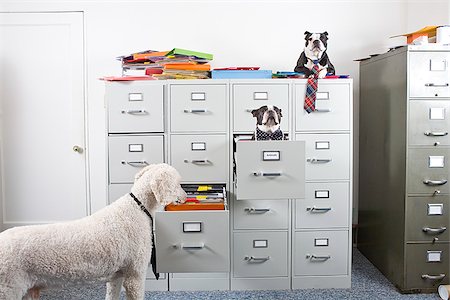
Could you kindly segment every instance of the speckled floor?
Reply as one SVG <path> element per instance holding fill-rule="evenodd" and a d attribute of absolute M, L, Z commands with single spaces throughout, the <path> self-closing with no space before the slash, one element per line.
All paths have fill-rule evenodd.
<path fill-rule="evenodd" d="M 303 299 L 312 300 L 343 299 L 368 299 L 373 300 L 377 299 L 402 300 L 406 299 L 427 300 L 436 300 L 441 298 L 436 294 L 427 294 L 403 295 L 398 292 L 394 287 L 356 248 L 353 252 L 352 281 L 352 289 L 332 289 L 322 290 L 318 289 L 296 290 L 266 291 L 231 291 L 185 292 L 146 292 L 145 299 L 150 300 L 175 299 L 180 300 L 228 299 L 267 300 L 274 299 L 293 300 Z M 105 298 L 105 288 L 103 284 L 99 285 L 86 286 L 82 288 L 78 287 L 68 287 L 63 290 L 53 290 L 45 291 L 42 296 L 41 300 L 99 300 Z M 121 299 L 126 299 L 122 293 Z"/>

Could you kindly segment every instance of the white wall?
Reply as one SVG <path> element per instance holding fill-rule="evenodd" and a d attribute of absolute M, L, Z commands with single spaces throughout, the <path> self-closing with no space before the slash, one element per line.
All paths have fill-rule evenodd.
<path fill-rule="evenodd" d="M 0 0 L 0 11 L 84 11 L 87 67 L 87 93 L 89 146 L 92 210 L 97 210 L 106 204 L 106 171 L 104 83 L 97 79 L 103 75 L 120 75 L 120 62 L 115 60 L 116 56 L 149 49 L 166 50 L 176 47 L 214 53 L 213 67 L 238 66 L 259 66 L 264 69 L 281 70 L 292 70 L 304 45 L 303 32 L 307 30 L 314 32 L 329 31 L 329 54 L 338 74 L 349 74 L 354 79 L 355 117 L 355 149 L 358 141 L 359 77 L 358 64 L 354 59 L 386 51 L 389 46 L 402 42 L 405 38 L 391 39 L 387 37 L 420 28 L 419 24 L 450 24 L 449 1 L 399 1 L 373 0 L 347 1 L 343 0 L 329 1 L 297 1 L 291 0 L 255 1 L 221 0 L 113 1 L 10 1 Z M 357 185 L 357 150 L 355 156 L 355 182 Z M 425 6 L 429 10 L 424 14 Z"/>

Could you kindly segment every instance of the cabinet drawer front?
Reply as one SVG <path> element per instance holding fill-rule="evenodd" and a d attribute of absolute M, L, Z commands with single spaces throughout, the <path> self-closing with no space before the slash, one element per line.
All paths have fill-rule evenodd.
<path fill-rule="evenodd" d="M 346 84 L 328 84 L 319 80 L 315 111 L 308 114 L 304 109 L 304 103 L 306 88 L 306 84 L 301 84 L 295 85 L 295 100 L 296 114 L 295 127 L 297 131 L 324 130 L 330 131 L 345 130 L 350 130 L 350 85 Z"/>
<path fill-rule="evenodd" d="M 233 261 L 234 277 L 276 277 L 288 275 L 288 252 L 287 248 L 288 240 L 288 232 L 262 232 L 241 232 L 233 234 L 234 245 L 233 250 L 234 256 Z"/>
<path fill-rule="evenodd" d="M 184 182 L 226 182 L 228 172 L 227 139 L 226 135 L 171 135 L 171 163 L 179 172 Z"/>
<path fill-rule="evenodd" d="M 289 123 L 288 111 L 289 93 L 289 86 L 286 84 L 265 84 L 261 85 L 255 84 L 233 84 L 233 104 L 234 108 L 233 121 L 233 131 L 243 132 L 254 131 L 256 127 L 256 118 L 253 117 L 251 111 L 265 105 L 271 105 L 276 106 L 282 110 L 282 114 L 283 116 L 280 124 L 282 131 L 287 131 Z"/>
<path fill-rule="evenodd" d="M 235 201 L 233 205 L 234 229 L 287 229 L 289 217 L 288 208 L 288 200 L 243 200 L 241 201 Z"/>
<path fill-rule="evenodd" d="M 322 228 L 345 227 L 349 227 L 349 205 L 350 201 L 349 196 L 349 183 L 345 182 L 340 183 L 306 183 L 305 198 L 306 199 L 296 200 L 295 205 L 295 224 L 296 228 L 302 228 L 306 229 L 315 228 Z"/>
<path fill-rule="evenodd" d="M 410 97 L 450 97 L 450 52 L 411 52 L 409 56 L 410 67 L 409 74 Z"/>
<path fill-rule="evenodd" d="M 406 244 L 406 289 L 416 289 L 433 288 L 434 292 L 440 284 L 449 284 L 449 244 Z M 438 279 L 442 277 L 442 274 L 446 276 L 442 279 Z"/>
<path fill-rule="evenodd" d="M 109 179 L 110 183 L 133 183 L 135 174 L 142 168 L 150 164 L 164 162 L 163 143 L 163 136 L 108 136 L 109 146 Z"/>
<path fill-rule="evenodd" d="M 448 193 L 450 184 L 447 182 L 449 179 L 449 165 L 448 156 L 449 150 L 444 148 L 428 148 L 424 149 L 409 149 L 408 168 L 409 168 L 408 177 L 408 194 L 426 194 L 431 195 L 435 193 Z"/>
<path fill-rule="evenodd" d="M 236 161 L 237 181 L 236 192 L 238 200 L 260 200 L 304 198 L 304 182 L 305 178 L 304 161 L 304 147 L 305 145 L 303 141 L 239 141 L 236 146 Z"/>
<path fill-rule="evenodd" d="M 437 196 L 423 197 L 408 197 L 406 207 L 406 222 L 408 225 L 406 228 L 406 238 L 408 242 L 417 241 L 433 242 L 435 238 L 439 241 L 449 241 L 449 201 L 448 196 Z"/>
<path fill-rule="evenodd" d="M 227 126 L 227 91 L 225 85 L 170 85 L 171 123 L 171 132 L 226 132 Z"/>
<path fill-rule="evenodd" d="M 295 232 L 294 249 L 294 276 L 333 275 L 344 275 L 348 274 L 348 267 L 349 235 L 348 231 L 320 231 L 316 232 Z"/>
<path fill-rule="evenodd" d="M 160 132 L 164 132 L 163 107 L 163 85 L 154 85 L 146 83 L 133 82 L 128 84 L 120 83 L 115 83 L 107 84 L 106 91 L 106 97 L 108 108 L 108 127 L 110 133 L 123 133 Z"/>
<path fill-rule="evenodd" d="M 296 141 L 306 141 L 306 158 L 305 162 L 306 168 L 306 180 L 325 180 L 348 179 L 350 178 L 350 139 L 348 134 L 296 134 Z"/>
<path fill-rule="evenodd" d="M 450 145 L 450 137 L 449 133 L 450 125 L 450 101 L 424 100 L 413 100 L 409 102 L 410 107 L 409 116 L 408 131 L 409 145 L 437 145 Z"/>
<path fill-rule="evenodd" d="M 131 187 L 132 189 L 133 184 L 129 183 L 127 184 L 110 184 L 108 187 L 108 203 L 112 203 L 117 200 L 121 197 L 131 192 Z"/>
<path fill-rule="evenodd" d="M 158 272 L 170 273 L 219 272 L 229 272 L 229 216 L 228 211 L 204 211 L 200 212 L 188 211 L 183 212 L 156 212 L 155 216 L 155 230 L 157 257 L 157 266 Z"/>

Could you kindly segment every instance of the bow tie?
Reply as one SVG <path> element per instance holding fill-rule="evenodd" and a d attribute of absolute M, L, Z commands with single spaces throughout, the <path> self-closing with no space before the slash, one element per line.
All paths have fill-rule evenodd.
<path fill-rule="evenodd" d="M 283 134 L 280 128 L 275 131 L 273 132 L 265 132 L 261 130 L 257 127 L 256 130 L 256 140 L 283 140 Z"/>

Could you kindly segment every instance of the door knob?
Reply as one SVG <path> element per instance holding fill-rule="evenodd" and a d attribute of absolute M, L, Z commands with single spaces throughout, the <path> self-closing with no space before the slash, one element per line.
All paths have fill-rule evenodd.
<path fill-rule="evenodd" d="M 77 152 L 81 154 L 83 152 L 83 148 L 79 146 L 75 145 L 74 145 L 72 149 L 73 149 L 74 152 Z"/>

